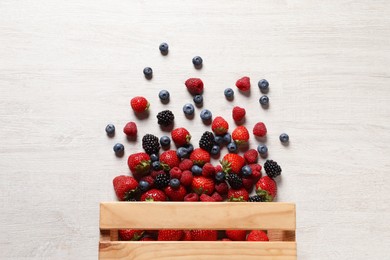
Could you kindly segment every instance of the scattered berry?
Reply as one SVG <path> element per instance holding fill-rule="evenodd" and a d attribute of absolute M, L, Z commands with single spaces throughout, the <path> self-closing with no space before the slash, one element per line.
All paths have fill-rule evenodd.
<path fill-rule="evenodd" d="M 275 178 L 281 174 L 282 170 L 281 168 L 276 161 L 270 160 L 266 160 L 266 162 L 264 164 L 264 168 L 267 175 L 271 178 Z"/>
<path fill-rule="evenodd" d="M 248 165 L 244 165 L 246 166 L 243 166 L 241 170 L 242 174 L 244 177 L 248 177 L 252 175 L 252 170 L 250 166 Z"/>
<path fill-rule="evenodd" d="M 231 153 L 236 153 L 238 149 L 237 144 L 234 142 L 232 142 L 228 144 L 227 147 L 228 151 Z"/>
<path fill-rule="evenodd" d="M 169 185 L 171 187 L 175 189 L 179 188 L 180 184 L 180 181 L 178 179 L 174 178 L 170 180 Z"/>
<path fill-rule="evenodd" d="M 213 146 L 210 151 L 210 154 L 213 155 L 218 155 L 220 152 L 220 146 L 218 145 L 213 145 Z"/>
<path fill-rule="evenodd" d="M 160 190 L 156 189 L 151 189 L 142 194 L 140 200 L 143 201 L 166 201 L 167 198 L 164 192 Z"/>
<path fill-rule="evenodd" d="M 138 189 L 139 188 L 141 192 L 143 192 L 147 191 L 150 187 L 150 186 L 149 182 L 142 180 L 141 179 L 138 185 Z"/>
<path fill-rule="evenodd" d="M 262 79 L 258 82 L 258 86 L 261 92 L 263 93 L 267 93 L 269 88 L 269 83 L 266 79 Z"/>
<path fill-rule="evenodd" d="M 263 122 L 259 122 L 255 124 L 253 128 L 253 135 L 260 137 L 264 137 L 267 133 L 267 129 L 264 123 Z"/>
<path fill-rule="evenodd" d="M 235 128 L 232 133 L 232 137 L 233 141 L 239 145 L 248 143 L 249 137 L 249 133 L 246 127 L 244 126 L 239 126 Z"/>
<path fill-rule="evenodd" d="M 246 110 L 243 108 L 236 106 L 235 106 L 232 111 L 232 116 L 234 121 L 236 122 L 240 122 L 244 118 L 246 114 Z"/>
<path fill-rule="evenodd" d="M 259 102 L 262 106 L 267 106 L 269 104 L 269 100 L 268 96 L 264 95 L 260 97 Z"/>
<path fill-rule="evenodd" d="M 161 168 L 161 163 L 159 161 L 155 161 L 153 162 L 152 163 L 152 169 L 156 171 L 161 170 L 162 166 Z"/>
<path fill-rule="evenodd" d="M 188 187 L 192 184 L 193 176 L 192 172 L 188 170 L 184 170 L 186 171 L 183 171 L 180 179 L 180 182 L 183 186 Z"/>
<path fill-rule="evenodd" d="M 227 144 L 231 143 L 231 135 L 228 133 L 226 133 L 223 137 L 224 142 Z"/>
<path fill-rule="evenodd" d="M 206 121 L 211 120 L 212 116 L 212 115 L 211 111 L 207 109 L 203 109 L 200 114 L 201 119 L 204 121 Z"/>
<path fill-rule="evenodd" d="M 266 145 L 264 144 L 259 144 L 257 148 L 258 153 L 263 157 L 265 157 L 267 155 L 268 151 L 268 149 Z"/>
<path fill-rule="evenodd" d="M 269 241 L 269 239 L 266 233 L 260 230 L 254 230 L 250 232 L 247 237 L 247 241 Z"/>
<path fill-rule="evenodd" d="M 199 147 L 209 152 L 210 152 L 214 144 L 214 136 L 212 132 L 207 131 L 203 133 L 199 142 Z"/>
<path fill-rule="evenodd" d="M 151 162 L 158 161 L 159 161 L 159 158 L 157 154 L 150 154 L 150 158 Z"/>
<path fill-rule="evenodd" d="M 161 101 L 168 101 L 170 97 L 170 93 L 166 90 L 161 90 L 159 93 L 159 97 Z"/>
<path fill-rule="evenodd" d="M 224 142 L 223 136 L 218 136 L 217 134 L 214 138 L 215 143 L 220 146 L 222 146 Z"/>
<path fill-rule="evenodd" d="M 181 158 L 185 158 L 189 156 L 189 154 L 188 149 L 187 149 L 184 147 L 179 147 L 176 152 L 178 157 Z"/>
<path fill-rule="evenodd" d="M 162 111 L 157 114 L 158 124 L 166 127 L 173 123 L 174 119 L 175 118 L 173 112 L 169 110 L 166 110 Z"/>
<path fill-rule="evenodd" d="M 201 167 L 197 165 L 193 165 L 191 169 L 191 173 L 192 171 L 193 175 L 198 176 L 202 175 L 202 169 Z"/>
<path fill-rule="evenodd" d="M 265 201 L 268 202 L 272 201 L 275 197 L 277 193 L 277 188 L 276 183 L 273 179 L 268 176 L 262 176 L 256 184 L 256 191 L 257 195 L 262 196 L 264 196 Z"/>
<path fill-rule="evenodd" d="M 188 91 L 193 95 L 199 95 L 203 93 L 203 90 L 204 86 L 202 80 L 198 78 L 190 78 L 185 81 L 185 86 L 186 86 Z"/>
<path fill-rule="evenodd" d="M 192 104 L 188 103 L 183 106 L 183 110 L 184 114 L 189 116 L 194 114 L 194 106 Z"/>
<path fill-rule="evenodd" d="M 154 186 L 158 189 L 163 189 L 167 186 L 169 185 L 170 181 L 170 175 L 165 173 L 162 173 L 157 175 L 154 181 Z"/>
<path fill-rule="evenodd" d="M 218 182 L 221 182 L 225 180 L 225 173 L 221 171 L 220 171 L 216 173 L 215 178 Z"/>
<path fill-rule="evenodd" d="M 203 102 L 203 96 L 201 95 L 195 95 L 193 99 L 194 103 L 198 105 L 201 105 Z"/>
<path fill-rule="evenodd" d="M 184 234 L 182 230 L 159 230 L 157 240 L 160 241 L 177 241 L 181 240 L 181 239 L 183 235 Z"/>
<path fill-rule="evenodd" d="M 160 139 L 160 143 L 162 147 L 168 147 L 170 145 L 171 139 L 167 136 L 162 136 Z"/>
<path fill-rule="evenodd" d="M 172 139 L 177 146 L 181 146 L 185 145 L 189 143 L 191 139 L 191 136 L 187 129 L 180 127 L 182 128 L 177 128 L 173 130 L 172 129 L 171 135 Z"/>
<path fill-rule="evenodd" d="M 145 111 L 149 108 L 150 105 L 146 98 L 139 96 L 138 96 L 131 99 L 130 104 L 133 110 L 137 113 L 141 113 Z"/>
<path fill-rule="evenodd" d="M 184 197 L 184 201 L 188 201 L 193 202 L 199 201 L 199 198 L 198 194 L 194 193 L 189 193 Z"/>
<path fill-rule="evenodd" d="M 242 91 L 248 91 L 250 88 L 250 78 L 245 76 L 245 77 L 240 78 L 242 79 L 237 80 L 236 85 L 236 87 Z"/>
<path fill-rule="evenodd" d="M 237 202 L 248 201 L 249 197 L 249 193 L 247 192 L 245 188 L 241 188 L 239 189 L 229 189 L 228 192 L 228 200 L 231 201 Z"/>
<path fill-rule="evenodd" d="M 229 88 L 227 88 L 224 90 L 224 94 L 227 99 L 232 99 L 234 97 L 234 93 L 233 89 Z"/>
<path fill-rule="evenodd" d="M 197 148 L 191 153 L 190 158 L 192 160 L 193 164 L 197 164 L 198 165 L 203 166 L 205 163 L 210 162 L 210 154 L 206 151 L 205 150 L 200 148 Z"/>
<path fill-rule="evenodd" d="M 120 155 L 124 152 L 124 148 L 123 144 L 118 143 L 113 146 L 113 151 L 116 153 L 114 154 Z"/>
<path fill-rule="evenodd" d="M 185 159 L 181 161 L 179 165 L 180 170 L 184 171 L 186 170 L 190 170 L 193 165 L 192 161 L 189 159 Z"/>
<path fill-rule="evenodd" d="M 148 67 L 145 67 L 143 71 L 144 75 L 147 79 L 151 79 L 153 75 L 153 71 L 152 68 Z"/>
<path fill-rule="evenodd" d="M 108 124 L 105 129 L 105 130 L 107 134 L 107 135 L 112 136 L 115 134 L 115 126 L 112 124 Z"/>
<path fill-rule="evenodd" d="M 137 134 L 137 126 L 135 122 L 129 122 L 124 126 L 123 131 L 127 136 L 131 137 L 135 137 Z"/>
<path fill-rule="evenodd" d="M 231 240 L 234 241 L 245 241 L 247 233 L 247 231 L 245 230 L 226 230 L 225 232 L 227 237 Z"/>
<path fill-rule="evenodd" d="M 220 116 L 216 116 L 218 117 L 215 117 L 212 123 L 211 127 L 213 132 L 217 135 L 222 135 L 226 134 L 229 128 L 229 125 L 227 121 L 223 118 Z"/>
<path fill-rule="evenodd" d="M 216 192 L 217 192 L 222 195 L 224 195 L 228 193 L 228 190 L 229 188 L 226 182 L 224 180 L 223 182 L 217 183 L 215 184 L 215 188 Z"/>
<path fill-rule="evenodd" d="M 264 196 L 254 195 L 252 196 L 250 196 L 248 201 L 251 202 L 265 202 L 265 198 Z"/>
<path fill-rule="evenodd" d="M 214 191 L 214 184 L 215 184 L 213 179 L 204 177 L 205 176 L 195 176 L 192 181 L 191 187 L 192 191 L 193 191 L 198 194 L 206 193 L 207 195 L 211 195 Z"/>
<path fill-rule="evenodd" d="M 146 153 L 150 155 L 151 154 L 158 154 L 159 152 L 160 147 L 159 142 L 159 138 L 151 134 L 147 134 L 143 136 L 142 141 L 142 146 Z"/>
<path fill-rule="evenodd" d="M 125 230 L 118 230 L 118 234 L 120 238 L 121 241 L 139 241 L 142 236 L 144 232 L 143 230 L 123 229 Z"/>
<path fill-rule="evenodd" d="M 170 169 L 169 174 L 170 172 L 171 179 L 175 179 L 175 178 L 179 180 L 180 180 L 182 174 L 182 170 L 178 167 L 172 167 L 174 168 Z"/>
<path fill-rule="evenodd" d="M 254 187 L 254 185 L 256 181 L 253 177 L 252 179 L 253 172 L 250 176 L 244 176 L 244 178 L 242 178 L 243 186 L 248 192 L 249 193 L 251 193 Z"/>
<path fill-rule="evenodd" d="M 200 56 L 195 56 L 192 60 L 192 62 L 195 67 L 199 67 L 202 66 L 203 60 Z"/>
<path fill-rule="evenodd" d="M 223 200 L 222 196 L 217 192 L 214 192 L 211 196 L 214 200 L 218 202 L 222 202 Z"/>
<path fill-rule="evenodd" d="M 210 196 L 206 194 L 204 194 L 204 193 L 200 195 L 200 201 L 205 202 L 216 202 L 216 200 Z"/>
<path fill-rule="evenodd" d="M 215 230 L 191 230 L 191 237 L 192 241 L 216 241 L 218 236 L 218 232 Z"/>
<path fill-rule="evenodd" d="M 118 200 L 123 201 L 132 199 L 135 195 L 137 190 L 138 184 L 137 180 L 130 176 L 121 175 L 116 177 L 113 180 L 113 184 L 116 195 L 118 199 Z"/>
<path fill-rule="evenodd" d="M 176 151 L 172 150 L 167 150 L 160 155 L 160 161 L 161 163 L 164 167 L 164 169 L 168 167 L 170 169 L 175 168 L 173 167 L 178 167 L 180 163 L 180 158 L 177 156 Z"/>
<path fill-rule="evenodd" d="M 283 143 L 288 143 L 289 141 L 289 137 L 286 133 L 282 133 L 279 137 L 280 141 Z"/>
<path fill-rule="evenodd" d="M 202 173 L 201 174 L 206 177 L 211 177 L 215 174 L 215 170 L 214 166 L 210 163 L 206 163 L 203 167 L 202 169 Z"/>
<path fill-rule="evenodd" d="M 164 55 L 166 55 L 168 53 L 169 45 L 166 43 L 164 42 L 160 44 L 159 47 L 160 52 Z"/>
<path fill-rule="evenodd" d="M 187 193 L 186 189 L 181 185 L 179 184 L 180 185 L 176 188 L 169 186 L 164 189 L 165 194 L 166 194 L 170 201 L 183 201 L 185 196 Z"/>
<path fill-rule="evenodd" d="M 244 157 L 246 161 L 248 164 L 252 164 L 257 163 L 258 157 L 258 153 L 255 149 L 251 149 L 249 150 L 244 153 Z"/>
<path fill-rule="evenodd" d="M 240 177 L 236 174 L 230 174 L 228 175 L 227 176 L 227 181 L 231 188 L 234 189 L 240 189 L 242 186 L 243 185 L 242 178 Z"/>
<path fill-rule="evenodd" d="M 224 172 L 227 173 L 234 173 L 239 174 L 242 168 L 245 164 L 245 159 L 241 156 L 237 154 L 229 153 L 224 156 L 221 162 L 223 169 Z"/>

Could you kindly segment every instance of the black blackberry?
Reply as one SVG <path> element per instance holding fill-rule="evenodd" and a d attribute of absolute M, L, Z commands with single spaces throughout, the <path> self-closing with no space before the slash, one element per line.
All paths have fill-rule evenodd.
<path fill-rule="evenodd" d="M 199 147 L 209 152 L 210 152 L 214 144 L 214 136 L 212 132 L 208 131 L 204 132 L 199 142 Z"/>
<path fill-rule="evenodd" d="M 264 202 L 267 200 L 263 197 L 265 196 L 254 195 L 252 196 L 250 196 L 248 201 L 251 202 Z"/>
<path fill-rule="evenodd" d="M 159 139 L 159 138 L 151 134 L 147 134 L 143 136 L 142 141 L 142 146 L 146 153 L 150 155 L 153 154 L 158 154 L 160 148 Z"/>
<path fill-rule="evenodd" d="M 227 180 L 229 184 L 232 187 L 230 188 L 236 189 L 240 189 L 242 187 L 243 183 L 241 178 L 236 174 L 230 174 L 227 176 Z"/>
<path fill-rule="evenodd" d="M 155 187 L 159 189 L 163 189 L 169 185 L 170 181 L 170 174 L 164 173 L 160 173 L 162 174 L 158 174 L 155 179 L 154 182 Z"/>
<path fill-rule="evenodd" d="M 157 116 L 158 122 L 158 124 L 163 126 L 167 126 L 173 123 L 174 119 L 174 114 L 169 110 L 165 110 L 160 112 L 159 112 Z"/>
<path fill-rule="evenodd" d="M 266 160 L 265 165 L 264 163 L 264 168 L 266 173 L 270 178 L 274 178 L 280 175 L 282 171 L 281 167 L 278 165 L 276 161 L 270 160 Z"/>

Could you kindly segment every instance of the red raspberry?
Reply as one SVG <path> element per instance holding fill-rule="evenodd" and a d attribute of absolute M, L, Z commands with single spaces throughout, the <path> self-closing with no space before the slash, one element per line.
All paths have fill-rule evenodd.
<path fill-rule="evenodd" d="M 214 175 L 215 174 L 215 170 L 214 166 L 210 163 L 207 163 L 203 166 L 202 171 L 202 175 L 206 177 L 210 177 Z"/>
<path fill-rule="evenodd" d="M 158 170 L 160 171 L 152 171 L 150 175 L 154 180 L 157 176 L 157 175 L 162 174 L 166 173 L 162 170 Z"/>
<path fill-rule="evenodd" d="M 179 167 L 182 171 L 189 170 L 192 168 L 193 164 L 192 160 L 188 159 L 184 159 L 184 161 L 183 159 L 179 165 Z"/>
<path fill-rule="evenodd" d="M 210 196 L 206 194 L 203 193 L 200 197 L 200 201 L 205 202 L 216 202 L 216 200 Z"/>
<path fill-rule="evenodd" d="M 258 153 L 255 149 L 251 149 L 246 152 L 245 151 L 244 157 L 246 161 L 248 164 L 252 164 L 257 163 L 258 157 Z"/>
<path fill-rule="evenodd" d="M 215 171 L 216 173 L 222 171 L 223 170 L 222 166 L 218 164 L 219 165 L 217 165 L 213 168 L 215 168 Z"/>
<path fill-rule="evenodd" d="M 193 95 L 197 95 L 202 94 L 204 85 L 203 84 L 202 80 L 198 78 L 190 78 L 185 81 L 185 84 L 189 92 Z"/>
<path fill-rule="evenodd" d="M 125 126 L 123 130 L 123 131 L 127 136 L 132 137 L 136 136 L 137 134 L 137 126 L 135 122 L 128 122 Z"/>
<path fill-rule="evenodd" d="M 228 188 L 229 190 L 227 183 L 225 182 L 220 182 L 222 183 L 217 183 L 215 186 L 215 190 L 221 195 L 226 195 L 228 192 Z"/>
<path fill-rule="evenodd" d="M 214 192 L 211 196 L 215 201 L 219 202 L 223 201 L 223 199 L 222 197 L 218 192 Z"/>
<path fill-rule="evenodd" d="M 263 137 L 267 134 L 267 130 L 265 124 L 263 122 L 259 122 L 255 124 L 253 128 L 253 135 L 260 137 Z"/>
<path fill-rule="evenodd" d="M 154 183 L 154 178 L 150 175 L 149 175 L 142 177 L 141 180 L 148 182 L 150 186 L 150 188 L 152 188 Z"/>
<path fill-rule="evenodd" d="M 251 177 L 249 178 L 242 178 L 243 186 L 248 192 L 248 194 L 249 192 L 250 194 L 253 189 L 255 182 L 255 180 Z"/>
<path fill-rule="evenodd" d="M 242 91 L 248 91 L 250 88 L 250 78 L 246 76 L 244 77 L 243 77 L 236 81 L 236 87 Z"/>
<path fill-rule="evenodd" d="M 191 186 L 193 180 L 193 176 L 191 171 L 187 170 L 186 170 L 184 171 L 183 171 L 180 179 L 180 183 L 184 186 L 187 187 Z"/>
<path fill-rule="evenodd" d="M 184 201 L 189 201 L 194 202 L 199 201 L 199 197 L 198 194 L 194 193 L 190 193 L 188 194 L 184 197 Z"/>
<path fill-rule="evenodd" d="M 180 167 L 173 167 L 170 171 L 171 179 L 175 178 L 180 180 L 182 173 L 182 171 L 178 168 Z"/>
<path fill-rule="evenodd" d="M 232 111 L 232 116 L 234 120 L 234 121 L 238 122 L 242 120 L 245 116 L 246 114 L 246 110 L 243 108 L 236 106 L 235 106 Z"/>
<path fill-rule="evenodd" d="M 256 183 L 258 179 L 260 179 L 262 175 L 261 170 L 262 169 L 261 165 L 257 164 L 250 164 L 249 166 L 251 167 L 252 171 L 251 179 L 252 178 Z"/>

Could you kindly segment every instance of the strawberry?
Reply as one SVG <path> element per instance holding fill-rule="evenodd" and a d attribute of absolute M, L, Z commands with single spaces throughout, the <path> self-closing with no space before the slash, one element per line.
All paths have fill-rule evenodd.
<path fill-rule="evenodd" d="M 266 233 L 260 230 L 254 230 L 250 232 L 247 237 L 247 241 L 269 241 L 269 239 Z"/>
<path fill-rule="evenodd" d="M 182 169 L 181 171 L 179 167 L 174 167 L 172 168 L 171 168 L 169 172 L 170 174 L 171 179 L 175 178 L 180 180 L 182 173 Z"/>
<path fill-rule="evenodd" d="M 242 178 L 243 186 L 248 192 L 248 194 L 249 192 L 250 194 L 253 189 L 255 181 L 252 177 L 251 175 L 249 178 Z"/>
<path fill-rule="evenodd" d="M 192 241 L 216 241 L 217 239 L 218 234 L 216 230 L 191 230 L 191 237 Z"/>
<path fill-rule="evenodd" d="M 191 161 L 192 159 L 193 164 L 196 164 L 201 166 L 208 162 L 210 162 L 210 155 L 207 151 L 202 149 L 203 148 L 197 148 L 191 153 L 190 158 Z"/>
<path fill-rule="evenodd" d="M 189 201 L 194 202 L 199 201 L 199 197 L 198 194 L 194 193 L 190 193 L 188 194 L 184 197 L 184 201 Z"/>
<path fill-rule="evenodd" d="M 239 122 L 244 118 L 246 114 L 246 110 L 243 108 L 236 106 L 235 106 L 232 111 L 232 116 L 235 122 Z"/>
<path fill-rule="evenodd" d="M 121 201 L 128 200 L 134 197 L 137 190 L 138 184 L 137 180 L 130 176 L 121 175 L 116 177 L 113 180 L 113 184 L 114 188 L 117 198 Z"/>
<path fill-rule="evenodd" d="M 210 178 L 207 178 L 203 176 L 195 176 L 193 179 L 191 187 L 194 192 L 198 194 L 207 193 L 205 194 L 210 195 L 213 193 L 214 189 L 214 180 Z"/>
<path fill-rule="evenodd" d="M 137 153 L 131 154 L 128 158 L 128 166 L 132 173 L 139 174 L 143 175 L 149 172 L 150 168 L 150 163 L 151 163 L 149 155 L 143 152 L 139 152 L 141 153 Z"/>
<path fill-rule="evenodd" d="M 183 201 L 186 194 L 187 193 L 185 188 L 181 185 L 177 189 L 170 187 L 172 186 L 167 186 L 164 190 L 165 194 L 166 194 L 170 201 Z"/>
<path fill-rule="evenodd" d="M 249 133 L 246 127 L 244 126 L 239 126 L 233 130 L 232 134 L 232 138 L 238 145 L 242 144 L 246 144 L 248 142 L 249 138 Z"/>
<path fill-rule="evenodd" d="M 245 241 L 247 232 L 246 230 L 226 230 L 225 232 L 227 237 L 231 240 L 234 241 Z"/>
<path fill-rule="evenodd" d="M 257 163 L 258 157 L 258 153 L 255 149 L 251 149 L 249 150 L 244 153 L 244 157 L 247 163 L 249 164 L 253 164 Z"/>
<path fill-rule="evenodd" d="M 182 237 L 182 241 L 189 241 L 193 240 L 191 238 L 191 231 L 189 230 L 185 230 L 183 231 L 184 233 Z"/>
<path fill-rule="evenodd" d="M 189 143 L 191 139 L 191 136 L 187 129 L 186 129 L 182 127 L 181 128 L 177 128 L 171 131 L 171 135 L 172 139 L 177 146 L 183 146 Z"/>
<path fill-rule="evenodd" d="M 146 111 L 149 107 L 150 105 L 146 98 L 139 96 L 132 98 L 130 102 L 132 108 L 135 112 L 140 113 Z"/>
<path fill-rule="evenodd" d="M 183 186 L 188 187 L 192 184 L 193 176 L 192 172 L 188 170 L 184 170 L 186 171 L 183 171 L 180 179 L 180 182 Z"/>
<path fill-rule="evenodd" d="M 253 135 L 260 137 L 264 137 L 267 133 L 267 129 L 264 123 L 263 122 L 259 122 L 255 124 L 253 128 Z"/>
<path fill-rule="evenodd" d="M 228 192 L 229 187 L 228 186 L 226 182 L 223 182 L 215 184 L 215 188 L 216 192 L 217 192 L 221 195 L 226 195 Z"/>
<path fill-rule="evenodd" d="M 242 91 L 248 91 L 250 88 L 250 78 L 246 76 L 243 77 L 236 81 L 236 87 Z"/>
<path fill-rule="evenodd" d="M 164 165 L 169 167 L 169 169 L 171 169 L 175 167 L 178 167 L 180 163 L 180 158 L 177 156 L 176 151 L 172 150 L 166 150 L 168 151 L 164 151 L 160 156 L 160 163 Z"/>
<path fill-rule="evenodd" d="M 229 173 L 236 173 L 236 174 L 240 173 L 241 169 L 245 164 L 245 159 L 241 156 L 237 154 L 229 153 L 228 152 L 223 158 L 221 162 L 224 172 Z"/>
<path fill-rule="evenodd" d="M 203 93 L 203 89 L 204 85 L 201 79 L 199 78 L 190 78 L 185 81 L 185 86 L 186 86 L 188 91 L 193 95 L 199 95 Z"/>
<path fill-rule="evenodd" d="M 201 194 L 200 199 L 200 201 L 205 202 L 216 202 L 216 200 L 210 196 L 206 194 Z"/>
<path fill-rule="evenodd" d="M 202 175 L 205 177 L 211 177 L 215 174 L 215 170 L 214 166 L 210 163 L 207 163 L 203 166 L 202 171 Z"/>
<path fill-rule="evenodd" d="M 179 167 L 182 171 L 189 170 L 192 168 L 193 164 L 193 162 L 189 159 L 184 159 L 184 161 L 183 159 L 179 165 Z"/>
<path fill-rule="evenodd" d="M 227 121 L 223 118 L 219 116 L 216 116 L 212 122 L 211 128 L 212 126 L 212 131 L 217 135 L 222 135 L 226 134 L 229 128 L 229 125 Z"/>
<path fill-rule="evenodd" d="M 249 193 L 247 192 L 245 188 L 241 188 L 237 190 L 233 189 L 229 189 L 228 192 L 228 200 L 230 201 L 239 202 L 244 201 L 248 201 L 249 197 Z"/>
<path fill-rule="evenodd" d="M 124 229 L 122 230 L 118 230 L 118 232 L 119 236 L 122 241 L 135 241 L 140 240 L 140 239 L 144 232 L 143 230 Z"/>
<path fill-rule="evenodd" d="M 159 230 L 158 232 L 158 236 L 157 240 L 160 241 L 177 241 L 181 240 L 181 239 L 183 235 L 184 234 L 182 230 Z"/>
<path fill-rule="evenodd" d="M 141 195 L 141 201 L 166 201 L 166 196 L 164 192 L 160 190 L 156 189 L 152 189 L 147 191 Z"/>
<path fill-rule="evenodd" d="M 219 202 L 223 201 L 223 199 L 219 193 L 218 192 L 214 192 L 211 196 L 215 201 Z"/>
<path fill-rule="evenodd" d="M 123 130 L 123 131 L 127 136 L 132 137 L 136 136 L 137 134 L 137 126 L 135 122 L 128 122 L 125 126 Z"/>
<path fill-rule="evenodd" d="M 277 189 L 276 182 L 271 178 L 267 176 L 264 176 L 263 178 L 262 176 L 256 184 L 256 193 L 260 196 L 265 196 L 267 202 L 268 201 L 272 201 L 275 197 L 277 193 Z"/>

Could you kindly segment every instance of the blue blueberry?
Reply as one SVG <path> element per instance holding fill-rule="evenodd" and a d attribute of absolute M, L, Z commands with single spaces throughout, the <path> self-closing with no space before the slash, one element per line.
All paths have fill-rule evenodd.
<path fill-rule="evenodd" d="M 159 159 L 158 155 L 154 154 L 151 154 L 150 156 L 151 162 L 158 161 L 159 161 Z"/>
<path fill-rule="evenodd" d="M 159 45 L 159 49 L 162 54 L 167 54 L 169 47 L 170 46 L 166 43 L 164 42 Z"/>
<path fill-rule="evenodd" d="M 259 102 L 262 106 L 265 106 L 269 104 L 269 100 L 268 96 L 264 95 L 260 97 Z"/>
<path fill-rule="evenodd" d="M 167 136 L 162 136 L 160 139 L 160 143 L 162 147 L 166 147 L 170 145 L 171 141 L 171 139 Z"/>
<path fill-rule="evenodd" d="M 189 155 L 190 154 L 193 152 L 194 148 L 195 147 L 191 144 L 189 144 L 184 147 L 187 149 Z"/>
<path fill-rule="evenodd" d="M 220 149 L 219 145 L 213 145 L 213 146 L 210 152 L 211 155 L 215 155 L 219 154 L 220 150 Z"/>
<path fill-rule="evenodd" d="M 203 102 L 203 96 L 201 95 L 195 95 L 193 99 L 194 103 L 198 105 L 201 105 Z"/>
<path fill-rule="evenodd" d="M 226 88 L 224 91 L 224 94 L 226 98 L 230 99 L 234 97 L 234 90 L 230 88 Z"/>
<path fill-rule="evenodd" d="M 184 147 L 179 147 L 176 152 L 176 153 L 179 158 L 183 158 L 188 157 L 189 154 L 187 149 Z"/>
<path fill-rule="evenodd" d="M 227 146 L 228 151 L 232 153 L 233 153 L 237 152 L 238 148 L 236 143 L 234 142 L 230 142 Z"/>
<path fill-rule="evenodd" d="M 195 56 L 192 60 L 193 65 L 196 67 L 200 67 L 202 65 L 203 61 L 203 59 L 199 56 Z"/>
<path fill-rule="evenodd" d="M 108 124 L 105 129 L 105 130 L 107 134 L 107 135 L 111 136 L 115 134 L 115 126 L 112 124 Z"/>
<path fill-rule="evenodd" d="M 157 171 L 161 169 L 161 163 L 158 161 L 154 161 L 153 160 L 152 165 L 153 170 L 156 170 Z"/>
<path fill-rule="evenodd" d="M 258 153 L 262 156 L 266 156 L 268 152 L 268 149 L 266 145 L 264 144 L 259 144 L 257 148 Z"/>
<path fill-rule="evenodd" d="M 242 167 L 241 171 L 243 175 L 243 176 L 248 177 L 251 175 L 252 175 L 252 170 L 250 166 L 248 165 L 246 165 Z"/>
<path fill-rule="evenodd" d="M 200 114 L 201 119 L 204 121 L 210 120 L 212 118 L 212 114 L 211 111 L 210 111 L 207 109 L 203 109 Z"/>
<path fill-rule="evenodd" d="M 183 111 L 185 115 L 193 115 L 194 113 L 194 106 L 192 104 L 188 103 L 183 106 Z"/>
<path fill-rule="evenodd" d="M 114 145 L 113 150 L 116 154 L 120 154 L 124 152 L 124 148 L 123 144 L 118 143 Z"/>
<path fill-rule="evenodd" d="M 170 93 L 166 90 L 161 90 L 159 93 L 159 97 L 161 101 L 168 101 L 170 97 Z"/>
<path fill-rule="evenodd" d="M 216 144 L 217 143 L 220 147 L 224 142 L 223 136 L 215 136 L 214 140 Z"/>
<path fill-rule="evenodd" d="M 231 134 L 230 133 L 226 133 L 223 137 L 223 141 L 227 144 L 231 143 L 232 138 L 231 140 Z"/>
<path fill-rule="evenodd" d="M 282 133 L 279 137 L 280 141 L 283 143 L 288 143 L 289 141 L 289 137 L 286 133 Z"/>
<path fill-rule="evenodd" d="M 148 67 L 145 67 L 143 71 L 144 74 L 147 79 L 151 79 L 153 75 L 153 71 L 152 68 Z"/>
<path fill-rule="evenodd" d="M 215 175 L 215 179 L 219 182 L 221 182 L 225 180 L 225 173 L 221 171 L 219 173 L 218 171 Z"/>
<path fill-rule="evenodd" d="M 197 165 L 193 165 L 191 169 L 191 170 L 193 174 L 194 175 L 198 176 L 202 174 L 202 169 L 201 167 Z"/>
<path fill-rule="evenodd" d="M 142 192 L 146 191 L 150 188 L 150 184 L 146 181 L 143 180 L 139 181 L 138 186 L 138 187 Z"/>
<path fill-rule="evenodd" d="M 180 186 L 180 181 L 176 178 L 174 178 L 170 180 L 169 185 L 171 187 L 175 189 L 179 188 Z"/>
<path fill-rule="evenodd" d="M 261 92 L 263 93 L 267 93 L 269 89 L 269 83 L 266 79 L 262 79 L 258 82 L 258 86 Z"/>

